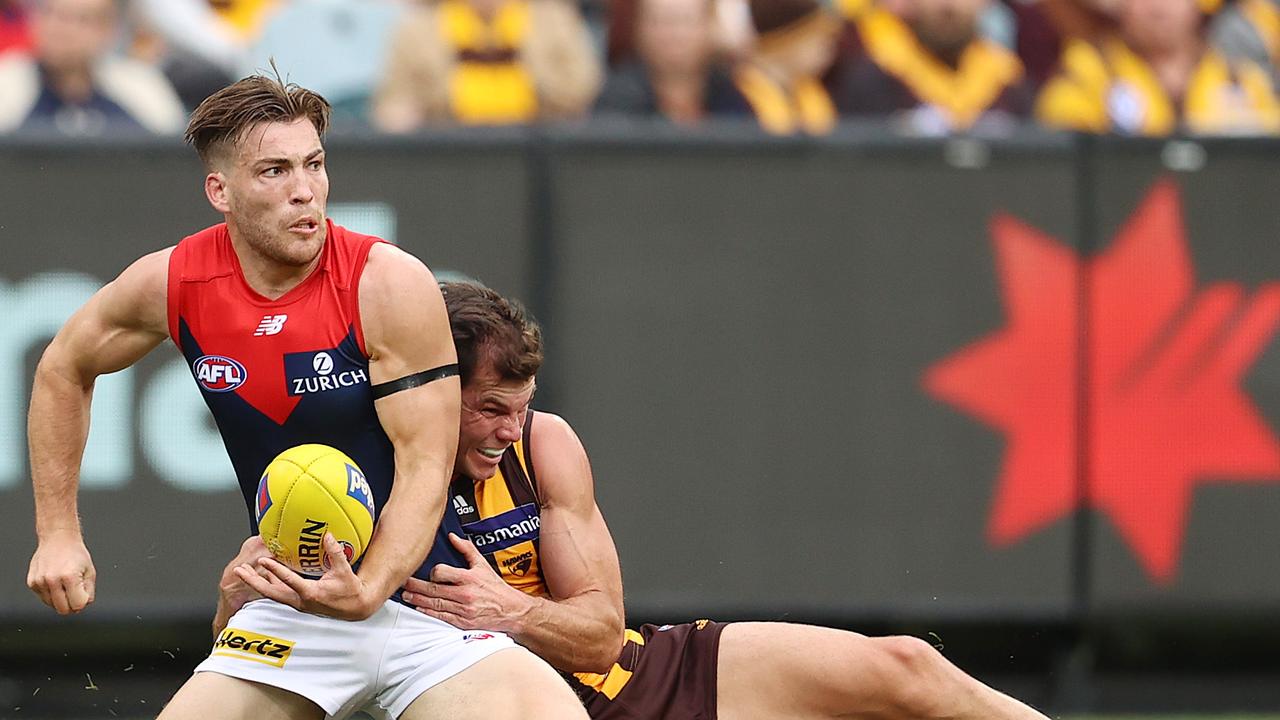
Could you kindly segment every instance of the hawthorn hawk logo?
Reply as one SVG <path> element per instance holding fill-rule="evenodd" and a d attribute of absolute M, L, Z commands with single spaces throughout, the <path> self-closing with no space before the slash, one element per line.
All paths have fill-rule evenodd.
<path fill-rule="evenodd" d="M 1218 282 L 1196 290 L 1175 186 L 1166 180 L 1154 186 L 1105 252 L 1084 260 L 1052 238 L 1009 216 L 996 216 L 991 229 L 1007 324 L 930 367 L 922 378 L 927 392 L 1005 434 L 1006 448 L 986 533 L 997 547 L 1013 543 L 1084 506 L 1107 516 L 1152 579 L 1166 585 L 1176 574 L 1191 495 L 1199 482 L 1280 482 L 1280 444 L 1240 384 L 1276 332 L 1280 319 L 1280 283 L 1268 283 L 1251 294 L 1237 282 Z M 1077 497 L 1077 456 L 1082 438 L 1087 456 L 1087 497 Z M 1086 315 L 1086 333 L 1080 333 L 1081 309 Z"/>

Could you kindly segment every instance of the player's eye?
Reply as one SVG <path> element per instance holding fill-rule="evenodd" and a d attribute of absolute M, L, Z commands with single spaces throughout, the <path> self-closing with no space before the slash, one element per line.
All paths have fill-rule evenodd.
<path fill-rule="evenodd" d="M 283 173 L 283 169 L 277 166 L 275 167 L 269 167 L 263 171 L 263 175 L 270 177 L 277 177 Z"/>
<path fill-rule="evenodd" d="M 310 170 L 317 171 L 323 167 L 323 163 L 318 160 L 314 160 L 307 164 Z"/>

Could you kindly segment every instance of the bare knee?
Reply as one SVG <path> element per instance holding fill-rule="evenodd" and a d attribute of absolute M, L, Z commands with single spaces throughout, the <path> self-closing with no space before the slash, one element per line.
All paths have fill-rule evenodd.
<path fill-rule="evenodd" d="M 929 718 L 949 718 L 948 708 L 951 702 L 958 700 L 955 696 L 957 670 L 930 644 L 918 638 L 907 636 L 891 636 L 871 639 L 877 656 L 875 665 L 883 692 L 882 700 L 890 717 Z"/>

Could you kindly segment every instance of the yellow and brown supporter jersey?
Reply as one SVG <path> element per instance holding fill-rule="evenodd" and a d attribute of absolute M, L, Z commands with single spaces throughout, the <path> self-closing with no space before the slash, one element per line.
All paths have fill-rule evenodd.
<path fill-rule="evenodd" d="M 1149 64 L 1120 40 L 1112 38 L 1097 47 L 1080 40 L 1070 42 L 1064 51 L 1061 72 L 1046 84 L 1037 102 L 1037 117 L 1043 122 L 1054 127 L 1100 133 L 1111 132 L 1158 137 L 1182 130 L 1200 134 L 1280 133 L 1280 103 L 1267 70 L 1246 61 L 1231 62 L 1214 49 L 1206 49 L 1193 71 L 1181 102 L 1177 102 L 1163 87 Z"/>
<path fill-rule="evenodd" d="M 854 32 L 846 38 L 853 45 L 851 65 L 839 70 L 835 93 L 840 112 L 851 115 L 885 115 L 909 112 L 928 122 L 938 133 L 970 129 L 990 112 L 1018 118 L 1029 115 L 1032 107 L 1032 94 L 1026 82 L 1022 63 L 1013 52 L 994 42 L 980 38 L 972 40 L 959 55 L 954 66 L 947 64 L 922 44 L 910 27 L 893 13 L 883 9 L 874 9 L 860 14 L 854 23 Z"/>
<path fill-rule="evenodd" d="M 476 481 L 464 478 L 454 479 L 450 490 L 452 510 L 457 514 L 465 533 L 505 582 L 522 591 L 538 597 L 550 597 L 539 561 L 540 501 L 529 449 L 530 431 L 535 413 L 531 409 L 527 415 L 521 440 L 510 447 L 501 458 L 497 473 L 489 479 Z M 624 648 L 619 660 L 606 674 L 578 673 L 571 676 L 578 693 L 584 700 L 599 695 L 612 700 L 629 681 L 645 641 L 638 632 L 628 629 Z"/>
<path fill-rule="evenodd" d="M 467 0 L 443 0 L 439 5 L 441 39 L 454 50 L 455 62 L 449 82 L 448 95 L 453 117 L 464 124 L 505 124 L 532 121 L 539 110 L 536 88 L 531 74 L 521 61 L 521 52 L 530 31 L 532 9 L 528 0 L 505 0 L 491 18 L 486 18 L 475 11 Z"/>
<path fill-rule="evenodd" d="M 783 87 L 761 70 L 748 64 L 735 71 L 733 80 L 737 89 L 746 100 L 762 129 L 771 134 L 786 135 L 802 132 L 811 135 L 823 135 L 832 131 L 837 118 L 835 106 L 827 90 L 817 78 L 801 78 L 790 88 Z"/>

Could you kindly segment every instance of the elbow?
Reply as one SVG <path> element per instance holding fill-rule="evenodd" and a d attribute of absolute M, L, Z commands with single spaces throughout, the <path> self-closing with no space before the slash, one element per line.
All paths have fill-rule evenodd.
<path fill-rule="evenodd" d="M 33 379 L 36 384 L 46 383 L 57 378 L 66 376 L 65 363 L 57 347 L 52 342 L 40 356 L 34 372 Z"/>
<path fill-rule="evenodd" d="M 94 384 L 94 378 L 78 372 L 74 364 L 62 344 L 56 338 L 43 352 L 36 366 L 33 377 L 33 388 L 55 387 L 60 388 L 76 388 L 84 392 L 90 391 Z"/>
<path fill-rule="evenodd" d="M 605 623 L 596 640 L 587 648 L 582 659 L 582 667 L 576 671 L 603 674 L 608 673 L 619 657 L 625 644 L 625 627 L 621 617 L 616 615 L 609 618 Z"/>
<path fill-rule="evenodd" d="M 604 675 L 610 671 L 618 659 L 620 654 L 622 645 L 621 641 L 616 645 L 612 642 L 601 644 L 592 648 L 579 659 L 569 671 L 576 673 L 590 673 Z"/>

